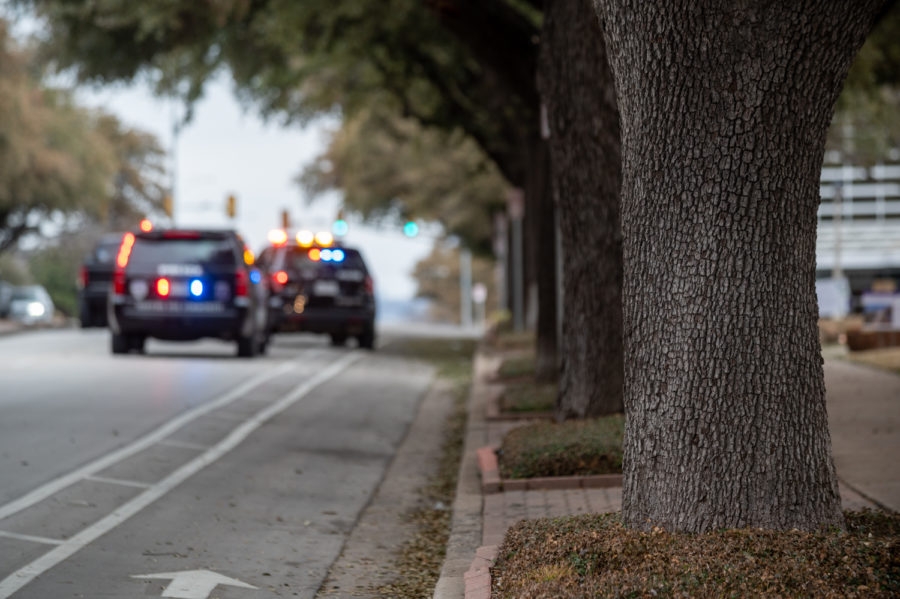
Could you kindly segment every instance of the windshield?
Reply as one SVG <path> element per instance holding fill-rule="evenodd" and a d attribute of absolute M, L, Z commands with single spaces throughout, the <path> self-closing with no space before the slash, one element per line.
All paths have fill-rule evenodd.
<path fill-rule="evenodd" d="M 14 290 L 11 299 L 14 300 L 39 300 L 40 296 L 38 288 L 30 287 L 26 287 L 24 288 L 18 288 Z"/>

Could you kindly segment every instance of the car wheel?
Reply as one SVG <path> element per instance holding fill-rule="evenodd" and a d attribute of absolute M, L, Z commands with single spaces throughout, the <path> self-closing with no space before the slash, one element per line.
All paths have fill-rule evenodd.
<path fill-rule="evenodd" d="M 255 335 L 249 336 L 240 336 L 237 341 L 237 357 L 252 357 L 255 355 L 257 347 L 257 340 Z"/>
<path fill-rule="evenodd" d="M 267 352 L 268 344 L 270 339 L 270 335 L 266 332 L 261 339 L 258 346 L 258 354 L 263 355 Z"/>
<path fill-rule="evenodd" d="M 111 350 L 113 354 L 127 354 L 130 348 L 129 339 L 124 335 L 113 333 L 111 339 Z"/>
<path fill-rule="evenodd" d="M 374 323 L 368 323 L 363 333 L 357 337 L 360 348 L 373 350 L 375 346 L 375 330 Z"/>
<path fill-rule="evenodd" d="M 145 353 L 145 343 L 146 337 L 138 335 L 134 335 L 129 337 L 129 343 L 130 349 L 137 352 L 142 354 Z"/>
<path fill-rule="evenodd" d="M 341 347 L 345 345 L 347 340 L 347 336 L 342 333 L 332 333 L 330 336 L 331 341 L 331 345 L 337 347 Z"/>

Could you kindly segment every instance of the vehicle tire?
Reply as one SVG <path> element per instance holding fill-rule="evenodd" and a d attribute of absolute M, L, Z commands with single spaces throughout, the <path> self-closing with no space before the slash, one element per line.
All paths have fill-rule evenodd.
<path fill-rule="evenodd" d="M 129 339 L 124 335 L 113 333 L 111 339 L 111 350 L 113 354 L 124 354 L 128 353 L 130 346 Z"/>
<path fill-rule="evenodd" d="M 345 345 L 347 340 L 346 334 L 342 333 L 333 333 L 329 335 L 331 340 L 331 345 L 335 347 L 341 347 Z"/>
<path fill-rule="evenodd" d="M 249 336 L 239 336 L 237 340 L 237 357 L 253 357 L 256 353 L 258 340 L 254 334 Z"/>
<path fill-rule="evenodd" d="M 80 328 L 91 328 L 97 326 L 93 317 L 92 313 L 86 306 L 82 306 L 79 312 Z"/>
<path fill-rule="evenodd" d="M 368 323 L 363 333 L 357 337 L 360 348 L 373 350 L 375 346 L 375 330 L 374 323 Z"/>
<path fill-rule="evenodd" d="M 145 353 L 145 343 L 146 337 L 139 335 L 134 335 L 129 337 L 129 345 L 130 349 L 136 352 L 141 354 Z"/>
<path fill-rule="evenodd" d="M 258 354 L 262 355 L 266 354 L 268 348 L 268 344 L 271 336 L 267 333 L 261 337 L 258 347 Z"/>

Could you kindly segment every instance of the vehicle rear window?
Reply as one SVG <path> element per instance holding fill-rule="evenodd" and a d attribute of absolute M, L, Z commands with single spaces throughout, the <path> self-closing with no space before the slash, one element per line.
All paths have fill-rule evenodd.
<path fill-rule="evenodd" d="M 309 249 L 297 248 L 292 248 L 287 257 L 287 268 L 299 270 L 306 270 L 313 268 L 351 269 L 366 272 L 365 264 L 359 252 L 353 249 L 341 248 L 345 256 L 343 262 L 323 261 L 313 261 L 308 256 Z"/>
<path fill-rule="evenodd" d="M 159 239 L 138 237 L 131 253 L 129 264 L 150 265 L 172 263 L 193 263 L 231 265 L 235 264 L 235 257 L 231 243 L 226 239 Z"/>
<path fill-rule="evenodd" d="M 93 262 L 104 264 L 110 264 L 113 262 L 117 255 L 121 241 L 121 239 L 101 242 L 94 250 L 91 257 Z"/>

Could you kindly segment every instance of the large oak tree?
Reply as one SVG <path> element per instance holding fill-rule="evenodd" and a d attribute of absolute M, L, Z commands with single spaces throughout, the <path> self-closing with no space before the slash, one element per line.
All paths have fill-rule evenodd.
<path fill-rule="evenodd" d="M 614 75 L 621 118 L 623 158 L 622 215 L 624 244 L 625 442 L 623 513 L 628 525 L 694 531 L 747 526 L 808 529 L 843 524 L 825 409 L 822 362 L 816 326 L 815 263 L 816 216 L 825 138 L 834 105 L 851 62 L 885 3 L 879 0 L 805 2 L 596 0 Z"/>

